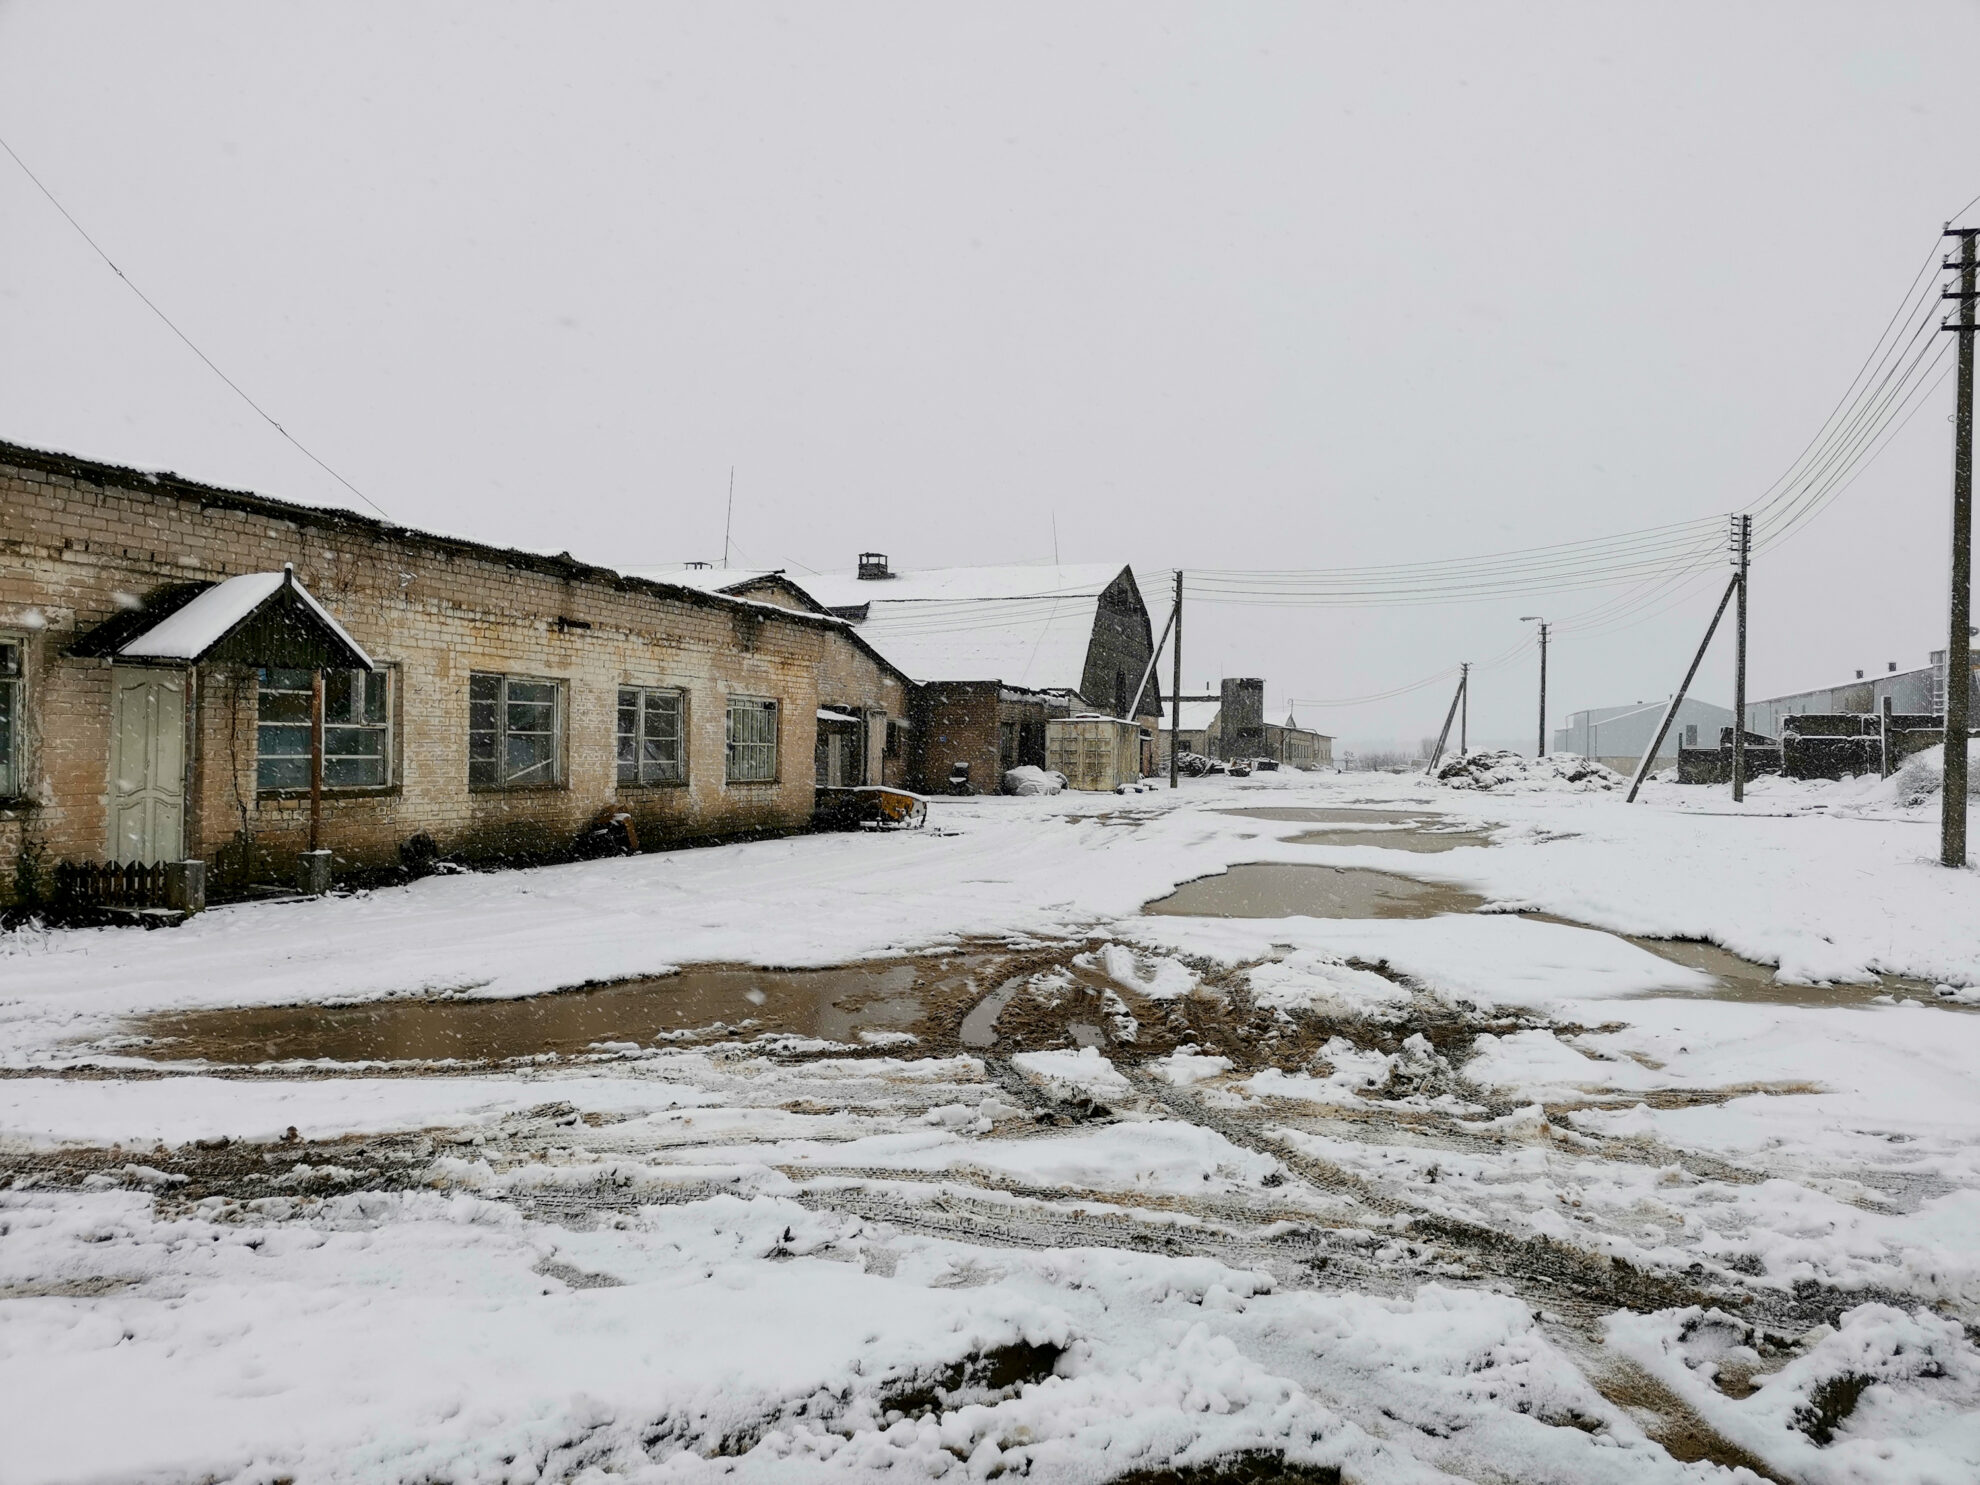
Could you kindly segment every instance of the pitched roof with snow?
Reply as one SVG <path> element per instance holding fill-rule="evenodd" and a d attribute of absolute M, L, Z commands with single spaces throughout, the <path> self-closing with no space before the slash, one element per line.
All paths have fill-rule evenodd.
<path fill-rule="evenodd" d="M 899 572 L 885 579 L 861 579 L 850 573 L 809 575 L 793 580 L 829 610 L 866 610 L 858 622 L 859 634 L 916 681 L 996 681 L 1019 689 L 1076 691 L 1081 687 L 1101 594 L 1126 570 L 1118 563 L 957 568 Z"/>
<path fill-rule="evenodd" d="M 334 647 L 341 647 L 346 660 L 369 670 L 375 664 L 337 620 L 286 570 L 239 575 L 215 584 L 121 645 L 116 652 L 119 657 L 194 663 L 205 658 L 287 588 L 307 615 L 325 630 Z"/>

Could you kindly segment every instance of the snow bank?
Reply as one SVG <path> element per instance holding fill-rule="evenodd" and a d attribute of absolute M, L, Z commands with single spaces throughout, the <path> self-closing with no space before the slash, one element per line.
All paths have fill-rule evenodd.
<path fill-rule="evenodd" d="M 1911 808 L 1940 800 L 1944 785 L 1944 749 L 1935 747 L 1912 755 L 1900 766 L 1890 781 L 1893 801 L 1901 807 Z M 1980 739 L 1970 739 L 1968 746 L 1968 797 L 1980 797 Z"/>
<path fill-rule="evenodd" d="M 1067 782 L 1064 774 L 1030 765 L 1025 765 L 1006 771 L 1003 776 L 1003 793 L 1026 796 L 1059 794 L 1065 789 Z"/>
<path fill-rule="evenodd" d="M 1451 759 L 1436 771 L 1436 781 L 1449 788 L 1495 792 L 1597 792 L 1625 788 L 1628 781 L 1602 764 L 1576 755 L 1558 753 L 1535 759 L 1509 750 L 1467 753 Z"/>

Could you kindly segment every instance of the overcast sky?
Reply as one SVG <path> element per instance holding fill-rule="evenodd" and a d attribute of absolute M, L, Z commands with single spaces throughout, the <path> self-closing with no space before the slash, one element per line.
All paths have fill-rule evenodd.
<path fill-rule="evenodd" d="M 729 468 L 735 466 L 735 563 L 843 569 L 865 548 L 912 567 L 1052 559 L 1071 561 L 1131 561 L 1157 585 L 1170 568 L 1308 568 L 1460 557 L 1715 515 L 1750 501 L 1789 465 L 1837 401 L 1949 217 L 1980 190 L 1980 12 L 1973 4 L 745 5 L 699 6 L 0 4 L 0 133 L 109 254 L 238 383 L 399 522 L 624 566 L 721 557 Z M 357 501 L 263 424 L 136 300 L 4 156 L 0 165 L 0 437 L 324 505 Z M 1823 683 L 1944 646 L 1951 384 L 1845 495 L 1754 573 L 1753 694 Z M 1518 643 L 1521 613 L 1566 618 L 1612 594 L 1575 592 L 1471 605 L 1357 610 L 1191 606 L 1184 663 L 1189 689 L 1223 672 L 1266 676 L 1270 703 L 1378 692 Z M 1650 699 L 1673 687 L 1715 600 L 1708 583 L 1646 622 L 1555 646 L 1549 713 Z M 1447 697 L 1427 690 L 1362 708 L 1301 708 L 1301 719 L 1353 740 L 1434 732 Z M 1472 734 L 1532 741 L 1532 654 L 1475 678 Z M 1729 700 L 1730 654 L 1722 647 L 1700 689 Z"/>

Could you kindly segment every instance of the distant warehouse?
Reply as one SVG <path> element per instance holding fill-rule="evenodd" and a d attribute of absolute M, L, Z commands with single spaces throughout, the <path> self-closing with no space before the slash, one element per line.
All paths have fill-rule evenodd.
<path fill-rule="evenodd" d="M 1668 698 L 1652 702 L 1590 709 L 1570 714 L 1566 725 L 1553 733 L 1553 751 L 1593 759 L 1620 773 L 1633 774 L 1654 740 L 1668 705 Z M 1733 710 L 1689 697 L 1683 702 L 1653 764 L 1653 770 L 1677 766 L 1679 748 L 1717 747 L 1721 730 L 1733 726 Z"/>

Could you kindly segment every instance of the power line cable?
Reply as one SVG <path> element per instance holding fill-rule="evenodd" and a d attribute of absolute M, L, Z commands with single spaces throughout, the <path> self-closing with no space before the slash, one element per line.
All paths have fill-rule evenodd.
<path fill-rule="evenodd" d="M 123 271 L 32 170 L 4 138 L 0 138 L 0 145 L 28 178 L 101 259 L 156 317 L 228 387 L 248 406 L 303 455 L 388 521 L 393 519 L 385 509 L 303 444 L 232 379 Z"/>

